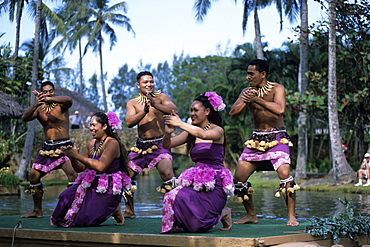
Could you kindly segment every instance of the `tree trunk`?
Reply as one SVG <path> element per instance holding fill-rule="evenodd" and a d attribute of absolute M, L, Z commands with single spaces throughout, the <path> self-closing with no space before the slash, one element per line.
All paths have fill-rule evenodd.
<path fill-rule="evenodd" d="M 300 39 L 301 37 L 300 46 L 300 60 L 298 82 L 298 89 L 300 94 L 304 94 L 307 90 L 307 86 L 308 82 L 307 78 L 305 74 L 308 70 L 308 13 L 307 0 L 302 0 L 300 13 L 301 17 L 301 22 Z M 298 150 L 296 172 L 295 179 L 306 179 L 307 177 L 306 171 L 307 167 L 308 153 L 307 122 L 307 114 L 305 110 L 299 113 L 298 136 Z"/>
<path fill-rule="evenodd" d="M 83 60 L 82 51 L 81 43 L 81 39 L 80 37 L 78 42 L 79 48 L 79 65 L 80 81 L 79 94 L 82 95 L 83 95 L 83 91 L 84 87 L 83 82 L 83 73 L 82 58 Z"/>
<path fill-rule="evenodd" d="M 100 64 L 101 81 L 102 91 L 103 103 L 104 107 L 104 111 L 107 112 L 108 110 L 106 97 L 105 84 L 104 80 L 103 63 L 102 46 L 102 41 L 100 36 L 99 44 L 99 48 Z"/>
<path fill-rule="evenodd" d="M 253 1 L 254 13 L 254 19 L 255 35 L 256 51 L 258 60 L 259 59 L 264 59 L 263 49 L 262 45 L 261 34 L 259 18 L 258 16 L 257 1 Z"/>
<path fill-rule="evenodd" d="M 17 10 L 18 10 L 16 18 L 16 37 L 14 49 L 14 56 L 13 54 L 14 60 L 18 57 L 19 50 L 20 38 L 21 21 L 24 4 L 24 0 L 21 0 L 20 3 L 20 4 Z"/>
<path fill-rule="evenodd" d="M 328 52 L 329 58 L 328 89 L 328 101 L 329 123 L 330 136 L 331 150 L 333 170 L 333 177 L 337 184 L 344 184 L 351 183 L 356 178 L 356 174 L 347 162 L 344 156 L 341 143 L 339 126 L 337 105 L 336 64 L 336 0 L 330 0 L 328 13 L 329 13 L 329 39 Z"/>
<path fill-rule="evenodd" d="M 35 127 L 35 120 L 28 122 L 27 127 L 28 127 L 27 132 L 26 140 L 25 142 L 21 160 L 18 170 L 16 173 L 20 180 L 26 180 L 26 171 L 31 159 L 33 147 Z M 40 42 L 40 32 L 41 18 L 42 0 L 37 0 L 36 17 L 35 29 L 34 50 L 33 58 L 32 73 L 32 80 L 31 91 L 36 90 L 36 88 L 38 77 L 39 52 Z M 30 101 L 30 107 L 35 103 L 35 97 L 31 92 Z"/>

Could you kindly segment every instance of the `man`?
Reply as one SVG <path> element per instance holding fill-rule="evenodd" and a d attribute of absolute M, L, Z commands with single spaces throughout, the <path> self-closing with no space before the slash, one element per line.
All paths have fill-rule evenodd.
<path fill-rule="evenodd" d="M 48 173 L 50 174 L 52 170 L 61 168 L 64 171 L 68 178 L 69 184 L 73 184 L 77 174 L 73 168 L 69 159 L 66 155 L 62 154 L 60 147 L 63 146 L 73 145 L 69 138 L 69 113 L 68 109 L 72 106 L 72 98 L 65 96 L 55 96 L 55 90 L 54 85 L 51 81 L 46 81 L 41 84 L 41 92 L 35 91 L 31 92 L 36 96 L 35 104 L 28 109 L 23 115 L 22 120 L 26 122 L 34 120 L 36 118 L 43 127 L 45 136 L 45 141 L 43 146 L 36 158 L 32 166 L 30 174 L 30 185 L 26 191 L 28 193 L 33 194 L 34 208 L 32 212 L 20 217 L 25 218 L 34 217 L 39 218 L 43 217 L 42 206 L 43 186 L 40 179 Z"/>
<path fill-rule="evenodd" d="M 90 125 L 90 121 L 94 113 L 92 112 L 90 112 L 85 121 L 87 127 L 91 126 Z"/>
<path fill-rule="evenodd" d="M 82 125 L 83 129 L 85 129 L 85 125 L 83 121 L 81 116 L 79 115 L 79 111 L 75 111 L 75 115 L 70 116 L 69 120 L 70 120 L 71 125 L 71 129 L 80 129 L 80 125 Z"/>
<path fill-rule="evenodd" d="M 173 185 L 174 181 L 174 175 L 172 167 L 172 156 L 170 150 L 162 149 L 162 138 L 164 134 L 164 130 L 165 126 L 163 116 L 169 114 L 173 111 L 177 112 L 177 108 L 166 94 L 154 90 L 155 85 L 152 73 L 145 71 L 137 74 L 137 87 L 139 90 L 139 96 L 129 101 L 126 106 L 126 123 L 129 128 L 138 125 L 138 137 L 134 146 L 129 155 L 130 161 L 129 165 L 131 178 L 142 172 L 144 168 L 152 169 L 156 167 L 165 185 Z M 123 217 L 135 218 L 135 214 L 133 206 L 133 196 L 126 196 L 126 210 Z"/>
<path fill-rule="evenodd" d="M 256 223 L 258 222 L 251 195 L 247 195 L 250 185 L 247 181 L 251 174 L 257 170 L 270 169 L 276 170 L 280 180 L 280 187 L 279 191 L 283 193 L 288 209 L 288 226 L 298 226 L 299 224 L 295 216 L 295 195 L 294 190 L 298 189 L 293 178 L 290 174 L 290 154 L 289 147 L 291 144 L 284 125 L 283 116 L 286 106 L 285 90 L 283 85 L 267 81 L 269 67 L 267 62 L 259 59 L 252 61 L 247 68 L 248 80 L 251 87 L 243 89 L 230 111 L 229 115 L 233 118 L 240 116 L 248 107 L 251 111 L 254 124 L 254 130 L 252 134 L 251 139 L 246 142 L 246 146 L 239 159 L 234 176 L 236 184 L 236 194 L 243 198 L 243 204 L 248 214 L 234 224 Z M 280 195 L 279 192 L 276 196 Z"/>
<path fill-rule="evenodd" d="M 358 177 L 358 183 L 357 183 L 353 186 L 370 186 L 370 153 L 365 153 L 364 157 L 361 164 L 360 168 L 357 173 Z M 362 181 L 364 177 L 367 181 L 364 185 L 362 182 Z"/>

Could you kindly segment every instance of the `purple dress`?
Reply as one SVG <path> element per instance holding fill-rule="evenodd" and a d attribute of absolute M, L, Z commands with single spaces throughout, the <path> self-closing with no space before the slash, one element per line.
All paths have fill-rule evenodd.
<path fill-rule="evenodd" d="M 131 187 L 131 180 L 126 173 L 119 171 L 120 161 L 119 159 L 114 159 L 108 168 L 102 173 L 92 170 L 86 170 L 81 174 L 78 177 L 73 185 L 60 194 L 58 203 L 50 219 L 51 225 L 66 227 L 79 226 L 93 226 L 101 224 L 110 217 L 121 201 L 122 197 L 122 191 Z M 95 159 L 99 159 L 101 157 L 95 157 Z"/>
<path fill-rule="evenodd" d="M 222 144 L 208 143 L 196 143 L 191 151 L 191 158 L 196 164 L 196 166 L 188 169 L 181 173 L 177 181 L 179 186 L 165 194 L 163 202 L 162 216 L 162 233 L 183 232 L 207 232 L 216 226 L 220 220 L 222 209 L 226 206 L 227 195 L 233 195 L 234 189 L 233 178 L 231 172 L 223 166 L 224 156 L 224 148 Z"/>

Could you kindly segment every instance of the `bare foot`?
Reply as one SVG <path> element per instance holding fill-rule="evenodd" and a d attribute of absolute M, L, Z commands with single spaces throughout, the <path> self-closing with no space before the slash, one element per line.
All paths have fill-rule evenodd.
<path fill-rule="evenodd" d="M 115 225 L 123 225 L 124 223 L 124 219 L 121 208 L 119 205 L 112 214 L 113 217 L 116 221 Z"/>
<path fill-rule="evenodd" d="M 131 218 L 132 219 L 136 217 L 136 214 L 134 213 L 129 212 L 125 211 L 123 214 L 124 218 Z"/>
<path fill-rule="evenodd" d="M 221 221 L 223 225 L 223 228 L 219 229 L 225 231 L 226 231 L 231 229 L 232 225 L 231 209 L 229 208 L 224 208 L 222 211 L 222 216 Z"/>
<path fill-rule="evenodd" d="M 295 217 L 289 217 L 288 221 L 286 225 L 289 226 L 299 226 L 299 222 L 297 221 Z"/>
<path fill-rule="evenodd" d="M 247 215 L 246 216 L 241 219 L 241 220 L 234 222 L 234 224 L 241 224 L 254 223 L 252 224 L 258 223 L 258 219 L 257 216 L 253 216 Z"/>
<path fill-rule="evenodd" d="M 34 211 L 32 212 L 21 216 L 21 218 L 43 218 L 43 216 L 42 212 L 38 212 Z"/>

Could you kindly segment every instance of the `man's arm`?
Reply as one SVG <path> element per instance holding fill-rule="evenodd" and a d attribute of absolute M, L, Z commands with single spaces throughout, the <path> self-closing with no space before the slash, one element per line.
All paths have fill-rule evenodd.
<path fill-rule="evenodd" d="M 247 88 L 246 88 L 244 89 L 243 89 L 238 98 L 233 105 L 230 110 L 229 115 L 231 118 L 235 118 L 241 115 L 247 107 L 249 104 L 246 99 Z"/>
<path fill-rule="evenodd" d="M 253 97 L 252 102 L 258 104 L 273 113 L 280 116 L 284 114 L 286 107 L 286 94 L 284 86 L 280 84 L 277 84 L 274 89 L 275 89 L 274 99 L 272 102 L 264 100 L 263 98 L 257 97 Z"/>
<path fill-rule="evenodd" d="M 34 105 L 32 106 L 28 109 L 26 111 L 22 117 L 22 121 L 27 122 L 35 119 L 38 115 L 38 107 L 42 104 L 44 103 L 44 99 L 43 94 L 35 90 L 35 91 L 32 92 L 35 96 L 36 97 Z"/>
<path fill-rule="evenodd" d="M 67 96 L 55 96 L 51 97 L 44 97 L 44 99 L 45 103 L 49 104 L 51 103 L 55 103 L 60 104 L 62 109 L 65 110 L 69 109 L 72 105 L 73 103 L 72 98 L 71 98 Z"/>
<path fill-rule="evenodd" d="M 146 102 L 142 111 L 136 112 L 136 109 L 134 105 L 135 99 L 131 100 L 126 104 L 126 116 L 125 121 L 126 119 L 126 125 L 130 128 L 131 128 L 138 124 L 146 115 L 149 111 L 149 109 L 150 105 Z"/>
<path fill-rule="evenodd" d="M 171 114 L 173 110 L 176 113 L 178 113 L 177 107 L 176 106 L 171 100 L 168 95 L 167 95 L 163 93 L 159 95 L 160 99 L 160 103 L 156 102 L 155 101 L 153 97 L 152 97 L 149 93 L 148 98 L 150 101 L 151 106 L 165 114 Z"/>

